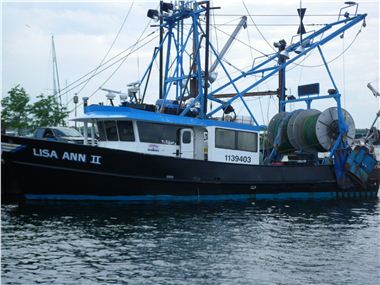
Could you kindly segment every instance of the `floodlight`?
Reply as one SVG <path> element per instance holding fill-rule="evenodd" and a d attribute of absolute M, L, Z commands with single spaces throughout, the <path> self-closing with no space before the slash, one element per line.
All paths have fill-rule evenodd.
<path fill-rule="evenodd" d="M 286 50 L 284 50 L 279 53 L 279 54 L 282 59 L 286 59 L 286 60 L 290 58 L 289 55 L 288 51 Z"/>
<path fill-rule="evenodd" d="M 161 8 L 163 12 L 168 12 L 169 14 L 169 11 L 173 11 L 174 6 L 173 5 L 172 3 L 167 3 L 163 2 L 161 6 Z"/>
<path fill-rule="evenodd" d="M 298 46 L 296 50 L 294 52 L 297 54 L 303 53 L 302 52 L 306 49 L 301 45 L 299 46 Z"/>
<path fill-rule="evenodd" d="M 149 9 L 147 13 L 147 17 L 148 17 L 156 21 L 160 20 L 159 19 L 159 12 L 157 10 Z"/>
<path fill-rule="evenodd" d="M 217 79 L 218 73 L 216 72 L 210 72 L 208 75 L 208 79 L 210 83 L 216 82 L 214 81 Z"/>

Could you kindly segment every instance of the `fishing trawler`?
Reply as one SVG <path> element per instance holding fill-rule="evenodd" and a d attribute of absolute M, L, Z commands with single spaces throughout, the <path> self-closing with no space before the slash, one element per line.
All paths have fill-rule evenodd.
<path fill-rule="evenodd" d="M 355 126 L 351 115 L 341 107 L 341 94 L 325 59 L 322 46 L 356 25 L 365 25 L 366 14 L 358 14 L 357 3 L 347 1 L 347 7 L 357 8 L 354 14 L 340 12 L 338 20 L 311 33 L 306 33 L 302 20 L 306 9 L 297 9 L 301 22 L 298 31 L 299 40 L 288 45 L 284 39 L 275 43 L 276 52 L 264 56 L 236 77 L 228 73 L 223 57 L 239 31 L 246 23 L 247 17 L 243 17 L 220 53 L 210 40 L 210 14 L 213 9 L 208 1 L 177 1 L 173 3 L 160 2 L 160 10 L 149 10 L 147 16 L 156 21 L 160 35 L 159 45 L 154 48 L 153 56 L 141 79 L 130 85 L 127 94 L 107 89 L 107 104 L 93 104 L 87 97 L 83 98 L 84 114 L 73 119 L 84 124 L 84 145 L 18 137 L 2 136 L 2 193 L 6 195 L 18 195 L 27 199 L 124 200 L 286 199 L 333 198 L 377 198 L 380 179 L 378 162 L 368 141 L 355 142 Z M 331 89 L 321 95 L 318 83 L 298 85 L 298 97 L 286 95 L 286 67 L 313 51 L 318 50 L 331 82 Z M 267 127 L 259 124 L 246 100 L 247 96 L 277 95 L 279 110 Z M 156 104 L 148 104 L 144 101 L 154 63 L 158 58 L 160 63 Z M 273 76 L 278 76 L 279 88 L 274 92 L 252 92 L 252 90 Z M 322 112 L 311 108 L 315 100 L 332 100 L 335 104 Z M 218 87 L 210 88 L 217 78 L 217 65 L 226 74 L 227 80 Z M 238 102 L 244 106 L 250 118 L 242 119 L 237 116 L 234 106 Z M 258 75 L 262 76 L 243 88 L 239 86 L 240 80 Z M 305 103 L 305 108 L 287 112 L 288 103 Z M 208 102 L 218 106 L 210 110 Z M 211 65 L 210 54 L 216 59 Z M 225 93 L 231 87 L 234 93 Z"/>

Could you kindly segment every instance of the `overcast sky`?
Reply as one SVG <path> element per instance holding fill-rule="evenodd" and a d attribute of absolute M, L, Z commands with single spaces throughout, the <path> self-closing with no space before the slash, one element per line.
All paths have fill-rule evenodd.
<path fill-rule="evenodd" d="M 130 13 L 117 40 L 108 55 L 108 60 L 136 42 L 149 20 L 146 16 L 146 10 L 158 7 L 158 1 L 22 1 L 8 1 L 4 0 L 2 6 L 2 95 L 19 83 L 33 99 L 40 94 L 52 94 L 52 79 L 51 36 L 54 34 L 61 86 L 63 88 L 98 66 L 110 47 L 130 8 Z M 341 56 L 331 62 L 330 67 L 343 96 L 343 105 L 352 115 L 358 127 L 369 127 L 379 107 L 379 100 L 374 97 L 366 87 L 368 82 L 373 82 L 374 87 L 379 88 L 379 5 L 377 0 L 359 1 L 359 13 L 368 13 L 367 27 L 363 29 L 349 49 Z M 284 38 L 289 44 L 292 36 L 296 34 L 298 21 L 296 10 L 300 4 L 300 0 L 245 0 L 248 10 L 254 15 L 252 19 L 248 17 L 248 29 L 241 32 L 237 38 L 264 53 L 273 52 L 269 44 Z M 150 44 L 128 57 L 112 78 L 105 83 L 102 87 L 123 91 L 127 90 L 126 84 L 139 80 L 158 41 L 154 39 Z M 332 87 L 323 67 L 309 67 L 320 65 L 321 61 L 316 51 L 301 62 L 304 67 L 292 66 L 287 74 L 287 87 L 292 94 L 297 95 L 297 85 L 321 82 L 321 93 L 326 94 L 327 90 Z M 335 21 L 344 1 L 325 1 L 303 0 L 302 6 L 307 8 L 305 22 L 307 31 L 318 29 L 320 24 Z M 222 8 L 216 11 L 213 20 L 227 34 L 232 32 L 242 15 L 247 13 L 242 1 L 215 1 L 211 3 Z M 252 50 L 242 43 L 236 42 L 226 56 L 227 60 L 240 69 L 246 69 L 260 53 Z M 345 33 L 344 39 L 337 38 L 323 48 L 327 61 L 331 61 L 352 43 L 360 28 L 359 24 Z M 269 119 L 276 111 L 277 101 L 268 97 L 260 100 L 248 99 L 249 104 L 260 123 L 267 124 Z M 93 104 L 104 100 L 105 92 L 95 92 L 118 66 L 116 65 L 90 81 L 80 93 L 80 97 L 95 94 L 90 98 Z M 219 30 L 217 37 L 212 29 L 212 39 L 219 50 L 227 40 L 227 36 Z M 152 83 L 148 90 L 147 102 L 154 103 L 157 97 L 156 83 Z M 275 90 L 277 82 L 275 77 L 255 90 Z M 67 102 L 70 111 L 74 106 L 70 98 L 81 89 L 77 88 L 63 96 L 63 103 Z M 317 103 L 313 106 L 322 110 L 330 106 L 332 102 Z M 219 82 L 213 84 L 213 89 L 222 82 L 224 76 L 219 68 Z M 253 18 L 265 40 L 251 23 Z M 157 28 L 148 27 L 146 35 Z M 157 78 L 157 71 L 153 69 L 152 78 Z M 304 107 L 300 105 L 291 107 L 291 109 Z M 154 35 L 147 39 L 153 39 Z"/>

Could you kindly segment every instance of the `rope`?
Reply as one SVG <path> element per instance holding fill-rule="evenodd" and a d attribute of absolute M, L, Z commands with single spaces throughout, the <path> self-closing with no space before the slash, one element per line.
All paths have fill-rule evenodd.
<path fill-rule="evenodd" d="M 217 51 L 219 52 L 219 44 L 216 28 L 215 28 L 216 26 L 215 13 L 212 13 L 213 19 L 214 32 L 215 36 L 216 44 Z M 212 4 L 213 6 L 213 1 Z"/>
<path fill-rule="evenodd" d="M 361 31 L 362 28 L 360 28 L 356 35 L 350 44 L 344 49 L 342 53 L 341 53 L 337 56 L 329 61 L 327 61 L 327 65 L 328 64 L 333 62 L 342 56 L 353 44 L 356 40 Z M 324 64 L 314 65 L 304 65 L 298 64 L 294 62 L 291 64 L 298 66 L 309 68 L 312 68 L 324 66 Z"/>
<path fill-rule="evenodd" d="M 132 53 L 131 48 L 135 45 L 139 43 L 140 42 L 136 42 L 135 44 L 129 47 L 129 48 L 122 52 L 123 53 L 127 51 L 130 51 L 128 54 L 118 59 L 117 60 L 106 67 L 98 71 L 90 77 L 94 77 L 99 74 L 103 72 L 122 60 L 126 57 L 127 57 Z M 86 79 L 77 84 L 73 87 L 68 90 L 64 93 L 62 95 L 66 94 L 75 89 L 86 82 L 88 80 Z M 145 43 L 138 48 L 139 49 L 147 44 L 151 42 L 159 36 L 156 36 Z M 75 83 L 84 78 L 92 72 L 90 72 L 88 73 L 80 78 L 81 79 L 76 80 Z M 144 40 L 153 34 L 155 32 L 153 32 L 147 36 L 142 40 Z M 103 66 L 107 64 L 106 63 L 110 62 L 112 60 L 107 60 L 103 65 Z M 68 103 L 70 103 L 73 99 L 74 98 L 71 98 Z M 74 82 L 70 85 L 72 86 Z M 67 86 L 65 89 L 68 88 Z M 142 41 L 141 39 L 140 43 Z"/>
<path fill-rule="evenodd" d="M 247 30 L 247 37 L 249 45 L 252 46 L 250 38 L 250 35 L 248 29 Z M 254 60 L 253 53 L 252 54 L 252 49 L 250 49 L 250 54 L 252 62 L 253 64 Z"/>
<path fill-rule="evenodd" d="M 264 53 L 257 49 L 244 42 L 240 40 L 236 37 L 235 40 L 248 47 L 251 49 L 256 51 L 262 55 L 266 57 L 269 57 L 269 55 Z M 228 36 L 230 36 L 230 34 L 226 32 L 221 29 L 220 29 L 214 25 L 210 24 L 212 26 L 217 30 Z"/>
<path fill-rule="evenodd" d="M 343 36 L 342 43 L 342 48 L 343 52 L 342 57 L 342 72 L 343 90 L 343 97 L 342 95 L 343 102 L 343 106 L 346 110 L 346 82 L 345 65 L 345 55 L 344 51 L 345 45 L 344 37 Z"/>
<path fill-rule="evenodd" d="M 100 87 L 98 88 L 92 93 L 88 96 L 88 100 L 89 99 L 98 92 L 98 90 L 104 86 L 113 76 L 120 68 L 124 63 L 129 56 L 130 55 L 143 47 L 155 39 L 159 37 L 157 36 L 156 36 L 149 41 L 135 49 L 133 49 L 134 47 L 132 47 L 131 51 L 123 58 L 119 60 L 118 61 L 122 60 L 120 64 L 117 67 L 106 80 L 102 83 Z M 136 46 L 138 42 L 139 42 L 141 37 L 145 31 L 149 26 L 150 24 L 150 20 L 148 24 L 146 27 L 136 43 L 135 42 L 135 46 Z M 81 106 L 83 103 L 82 101 L 77 107 Z M 71 112 L 75 110 L 75 108 L 71 110 L 69 111 Z M 114 64 L 116 64 L 115 62 Z"/>
<path fill-rule="evenodd" d="M 83 76 L 82 76 L 76 80 L 69 84 L 63 89 L 60 91 L 67 90 L 66 92 L 60 94 L 64 95 L 76 88 L 85 82 L 87 79 L 84 80 L 77 84 L 76 83 L 85 78 L 93 72 L 93 71 L 97 69 L 95 68 Z M 133 44 L 113 57 L 103 63 L 102 66 L 103 66 L 110 62 L 124 53 L 130 51 L 130 50 L 136 43 Z M 123 58 L 118 59 L 113 63 L 112 63 L 108 66 L 100 71 L 97 72 L 94 76 L 106 70 L 111 67 L 118 62 L 124 58 L 125 56 L 121 57 Z M 156 30 L 149 34 L 140 41 L 141 42 L 159 30 Z M 69 88 L 75 84 L 76 84 L 73 88 Z M 153 40 L 151 40 L 147 42 L 151 42 Z M 158 36 L 154 37 L 157 38 L 157 37 Z"/>
<path fill-rule="evenodd" d="M 77 93 L 76 95 L 78 95 L 88 84 L 93 77 L 93 76 L 98 70 L 102 65 L 105 60 L 109 54 L 117 40 L 122 30 L 131 11 L 134 4 L 134 0 L 133 0 L 123 21 L 121 26 L 118 31 L 111 45 L 104 56 L 99 64 L 94 71 L 92 75 L 88 79 Z"/>
<path fill-rule="evenodd" d="M 261 97 L 258 97 L 259 101 L 260 108 L 262 119 L 263 125 L 265 122 L 264 114 L 262 106 Z M 247 36 L 249 45 L 251 45 L 250 35 L 248 29 L 247 30 Z M 250 48 L 250 53 L 252 62 L 253 64 L 254 60 L 253 54 L 251 49 Z M 256 77 L 257 76 L 253 77 L 256 78 Z"/>
<path fill-rule="evenodd" d="M 264 40 L 270 47 L 272 50 L 276 52 L 276 50 L 274 48 L 268 41 L 264 36 L 258 27 L 253 19 L 252 15 L 250 14 L 248 9 L 246 5 L 244 0 L 242 0 L 242 2 L 247 12 L 247 14 L 248 14 L 256 29 Z"/>
<path fill-rule="evenodd" d="M 120 68 L 124 63 L 130 54 L 131 54 L 135 51 L 133 51 L 127 55 L 119 65 L 111 74 L 101 85 L 101 86 L 88 96 L 88 100 L 89 99 L 95 95 L 99 90 L 100 89 L 107 83 Z M 83 103 L 82 101 L 77 107 L 80 107 Z M 70 109 L 70 113 L 74 111 L 75 109 L 74 107 L 71 111 Z M 158 37 L 154 38 L 155 39 Z M 142 45 L 141 47 L 143 47 Z M 136 50 L 138 50 L 137 48 Z"/>

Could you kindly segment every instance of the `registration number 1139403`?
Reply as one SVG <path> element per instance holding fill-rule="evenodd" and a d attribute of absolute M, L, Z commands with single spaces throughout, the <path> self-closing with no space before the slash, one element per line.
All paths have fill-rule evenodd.
<path fill-rule="evenodd" d="M 250 156 L 236 155 L 225 155 L 225 161 L 232 162 L 238 162 L 247 163 L 251 163 L 251 158 Z"/>

